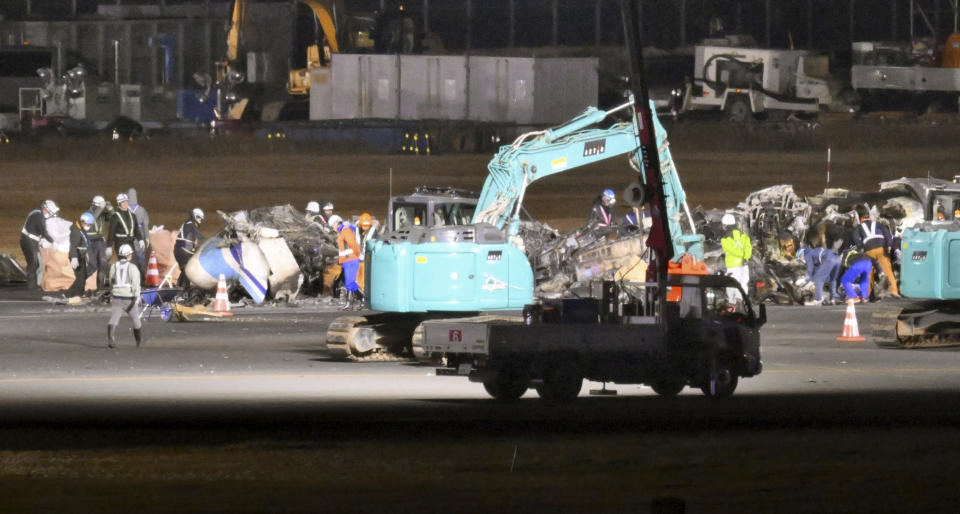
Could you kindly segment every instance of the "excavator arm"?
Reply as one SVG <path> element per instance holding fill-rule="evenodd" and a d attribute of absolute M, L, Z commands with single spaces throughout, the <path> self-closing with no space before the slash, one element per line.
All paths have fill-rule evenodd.
<path fill-rule="evenodd" d="M 306 5 L 312 10 L 320 25 L 332 53 L 340 53 L 336 29 L 334 21 L 327 6 L 320 2 L 313 0 L 298 0 L 302 3 Z"/>
<path fill-rule="evenodd" d="M 632 101 L 604 112 L 592 107 L 562 126 L 522 135 L 512 145 L 503 147 L 488 165 L 488 175 L 480 196 L 472 223 L 489 223 L 499 228 L 508 227 L 510 235 L 515 235 L 519 228 L 519 214 L 523 198 L 529 185 L 537 180 L 621 155 L 628 155 L 631 163 L 647 184 L 648 180 L 657 180 L 668 225 L 667 233 L 673 235 L 671 254 L 693 253 L 697 259 L 702 259 L 702 236 L 694 234 L 693 223 L 686 205 L 686 198 L 670 153 L 665 131 L 656 117 L 652 117 L 657 137 L 657 161 L 660 171 L 654 179 L 646 176 L 640 150 L 637 110 Z M 633 116 L 632 122 L 617 123 L 605 129 L 589 128 L 616 112 L 629 108 Z M 681 222 L 685 213 L 690 227 L 685 235 Z"/>

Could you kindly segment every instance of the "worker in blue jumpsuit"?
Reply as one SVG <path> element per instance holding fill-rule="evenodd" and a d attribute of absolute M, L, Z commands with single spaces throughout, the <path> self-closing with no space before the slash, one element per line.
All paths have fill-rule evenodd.
<path fill-rule="evenodd" d="M 806 305 L 823 305 L 823 293 L 824 285 L 828 285 L 830 291 L 829 302 L 839 298 L 837 291 L 837 281 L 841 265 L 840 256 L 831 249 L 819 248 L 802 249 L 798 251 L 798 258 L 806 263 L 807 276 L 814 284 L 814 299 L 806 303 Z"/>
<path fill-rule="evenodd" d="M 873 273 L 873 262 L 871 258 L 864 253 L 854 249 L 845 253 L 842 260 L 845 270 L 841 277 L 841 282 L 848 300 L 865 303 L 869 301 L 870 289 L 870 278 Z"/>

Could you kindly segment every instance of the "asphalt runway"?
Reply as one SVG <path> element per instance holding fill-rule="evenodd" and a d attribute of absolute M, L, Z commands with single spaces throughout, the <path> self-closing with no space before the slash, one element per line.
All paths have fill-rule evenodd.
<path fill-rule="evenodd" d="M 600 384 L 586 383 L 578 401 L 564 406 L 543 405 L 532 390 L 517 404 L 501 405 L 489 399 L 481 386 L 458 377 L 436 377 L 433 368 L 407 363 L 351 363 L 328 359 L 322 340 L 327 324 L 340 313 L 326 303 L 238 308 L 227 321 L 163 322 L 157 315 L 145 323 L 146 345 L 136 349 L 125 321 L 121 322 L 119 349 L 105 348 L 107 308 L 69 307 L 31 298 L 22 289 L 0 289 L 0 493 L 0 511 L 82 510 L 87 511 L 419 511 L 666 511 L 682 503 L 688 512 L 930 511 L 955 513 L 960 505 L 960 493 L 954 484 L 960 465 L 960 352 L 955 349 L 902 350 L 835 341 L 843 326 L 844 307 L 770 307 L 762 336 L 763 374 L 743 381 L 732 399 L 712 402 L 689 388 L 677 398 L 660 398 L 645 386 L 613 384 L 617 397 L 590 397 Z M 858 306 L 859 326 L 866 328 L 873 305 Z"/>

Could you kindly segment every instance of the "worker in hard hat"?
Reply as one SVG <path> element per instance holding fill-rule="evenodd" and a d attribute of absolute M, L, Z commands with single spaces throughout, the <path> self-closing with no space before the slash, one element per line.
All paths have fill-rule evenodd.
<path fill-rule="evenodd" d="M 148 211 L 143 206 L 139 204 L 137 189 L 130 187 L 127 192 L 129 209 L 135 216 L 137 221 L 138 226 L 143 237 L 140 244 L 133 246 L 134 253 L 137 265 L 141 272 L 141 275 L 144 276 L 147 264 L 146 256 L 149 252 L 150 243 L 149 238 L 150 225 Z"/>
<path fill-rule="evenodd" d="M 330 217 L 329 224 L 338 233 L 337 242 L 339 253 L 339 262 L 343 269 L 344 281 L 346 295 L 339 310 L 356 310 L 362 306 L 362 296 L 357 279 L 360 262 L 360 248 L 355 233 L 355 228 L 344 222 L 339 215 L 334 214 Z"/>
<path fill-rule="evenodd" d="M 88 260 L 91 273 L 97 272 L 97 290 L 104 290 L 108 287 L 109 269 L 110 265 L 109 260 L 112 255 L 113 251 L 106 243 L 106 230 L 109 226 L 109 220 L 113 217 L 114 208 L 102 195 L 95 195 L 87 212 L 92 215 L 94 222 L 86 232 L 89 244 L 88 249 Z"/>
<path fill-rule="evenodd" d="M 360 248 L 360 264 L 358 269 L 357 280 L 360 290 L 365 292 L 365 255 L 368 242 L 373 239 L 379 230 L 380 226 L 378 221 L 374 219 L 370 213 L 365 212 L 360 215 L 357 223 L 359 244 Z"/>
<path fill-rule="evenodd" d="M 860 223 L 854 230 L 851 238 L 854 245 L 875 261 L 887 278 L 890 296 L 899 297 L 899 292 L 897 279 L 893 271 L 892 264 L 889 257 L 891 253 L 890 248 L 892 237 L 887 225 L 874 219 L 868 208 L 861 206 L 857 206 L 856 210 L 860 219 Z M 875 287 L 873 275 L 871 273 L 869 282 L 871 292 Z"/>
<path fill-rule="evenodd" d="M 305 211 L 305 219 L 309 222 L 316 222 L 321 224 L 325 224 L 319 219 L 320 215 L 320 207 L 319 202 L 315 201 L 309 201 L 306 206 Z"/>
<path fill-rule="evenodd" d="M 199 228 L 204 219 L 204 212 L 199 208 L 193 208 L 188 214 L 187 218 L 180 226 L 174 246 L 174 255 L 180 269 L 180 275 L 178 281 L 178 286 L 184 288 L 189 287 L 190 282 L 186 275 L 186 268 L 187 264 L 199 248 L 204 239 Z"/>
<path fill-rule="evenodd" d="M 605 189 L 602 193 L 594 202 L 587 219 L 587 225 L 593 228 L 605 228 L 610 227 L 613 223 L 613 212 L 616 201 L 615 192 L 611 189 Z"/>
<path fill-rule="evenodd" d="M 728 213 L 723 215 L 721 222 L 725 234 L 721 239 L 721 245 L 724 252 L 724 260 L 726 268 L 726 274 L 734 278 L 738 281 L 745 292 L 749 292 L 749 273 L 748 262 L 752 256 L 752 245 L 749 235 L 741 231 L 737 226 L 736 219 L 733 214 Z M 740 298 L 739 292 L 732 288 L 728 288 L 727 294 L 730 299 Z"/>
<path fill-rule="evenodd" d="M 111 219 L 109 229 L 110 237 L 110 241 L 117 252 L 119 251 L 119 247 L 125 244 L 130 246 L 133 251 L 138 248 L 142 251 L 145 247 L 144 236 L 135 214 L 129 210 L 129 201 L 127 193 L 119 193 L 116 198 L 118 208 Z M 139 276 L 143 276 L 143 271 L 138 261 L 136 263 L 141 272 Z"/>
<path fill-rule="evenodd" d="M 142 343 L 141 326 L 139 311 L 141 276 L 139 270 L 130 260 L 134 253 L 133 248 L 128 244 L 121 244 L 117 251 L 118 261 L 111 266 L 109 277 L 111 288 L 111 316 L 108 323 L 108 337 L 107 344 L 109 348 L 114 348 L 116 343 L 116 328 L 122 315 L 127 315 L 131 320 L 137 347 Z"/>
<path fill-rule="evenodd" d="M 69 237 L 69 252 L 70 264 L 75 276 L 75 280 L 66 293 L 66 297 L 79 297 L 84 294 L 86 281 L 89 275 L 88 264 L 89 240 L 87 234 L 94 222 L 94 218 L 91 212 L 85 212 L 70 226 Z"/>
<path fill-rule="evenodd" d="M 52 244 L 53 240 L 47 231 L 46 220 L 56 215 L 59 210 L 58 206 L 51 200 L 44 200 L 40 207 L 29 212 L 21 230 L 20 246 L 26 260 L 27 289 L 39 289 L 42 279 L 42 260 L 40 252 L 40 242 L 43 238 Z"/>

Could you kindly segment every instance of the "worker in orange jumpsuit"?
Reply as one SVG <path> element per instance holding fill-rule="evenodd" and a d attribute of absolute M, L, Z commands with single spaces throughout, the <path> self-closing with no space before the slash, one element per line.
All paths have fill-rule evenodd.
<path fill-rule="evenodd" d="M 360 263 L 357 277 L 357 281 L 361 292 L 365 292 L 365 256 L 367 244 L 379 231 L 379 223 L 367 211 L 360 215 L 357 225 L 358 230 L 356 234 L 359 240 L 360 250 Z"/>
<path fill-rule="evenodd" d="M 339 253 L 339 262 L 343 269 L 346 296 L 339 310 L 359 310 L 362 306 L 362 296 L 357 280 L 357 276 L 359 268 L 361 251 L 356 236 L 356 229 L 343 221 L 339 215 L 332 215 L 329 219 L 329 225 L 337 231 L 337 242 Z"/>

